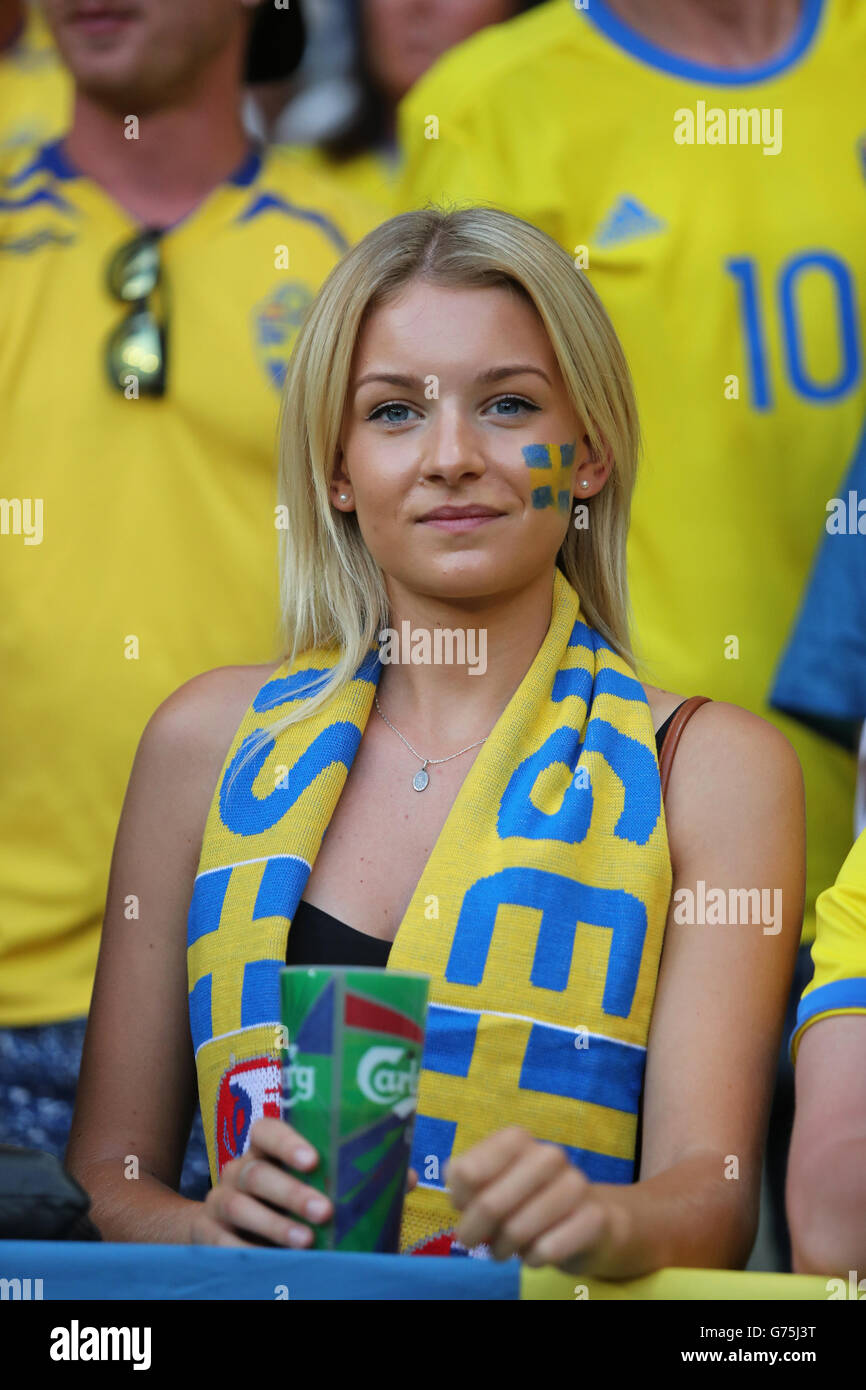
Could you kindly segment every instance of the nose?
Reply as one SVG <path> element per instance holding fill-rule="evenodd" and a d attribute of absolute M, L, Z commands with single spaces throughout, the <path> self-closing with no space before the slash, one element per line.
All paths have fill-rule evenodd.
<path fill-rule="evenodd" d="M 480 429 L 457 403 L 440 402 L 440 407 L 436 414 L 430 430 L 426 432 L 425 443 L 421 461 L 421 472 L 424 479 L 445 481 L 449 486 L 458 483 L 463 476 L 478 477 L 486 468 Z"/>

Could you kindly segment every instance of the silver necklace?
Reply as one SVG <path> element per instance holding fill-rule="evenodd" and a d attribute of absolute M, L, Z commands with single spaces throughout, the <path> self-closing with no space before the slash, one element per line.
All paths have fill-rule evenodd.
<path fill-rule="evenodd" d="M 374 691 L 374 699 L 377 710 L 384 721 L 397 735 L 412 754 L 422 762 L 422 766 L 412 779 L 412 786 L 416 791 L 421 792 L 426 788 L 429 782 L 429 775 L 425 769 L 429 766 L 439 764 L 449 761 L 484 743 L 489 735 L 482 739 L 462 749 L 446 758 L 438 759 L 423 758 L 384 714 L 379 704 L 377 695 Z"/>

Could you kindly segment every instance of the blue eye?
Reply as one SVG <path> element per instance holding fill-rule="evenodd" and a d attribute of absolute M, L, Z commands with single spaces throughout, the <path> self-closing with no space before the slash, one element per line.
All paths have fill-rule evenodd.
<path fill-rule="evenodd" d="M 413 408 L 398 402 L 388 402 L 374 409 L 366 419 L 371 420 L 381 420 L 385 423 L 397 425 L 406 423 L 409 417 L 408 412 L 413 411 Z"/>
<path fill-rule="evenodd" d="M 516 418 L 524 411 L 536 412 L 541 408 L 525 398 L 515 395 L 506 395 L 493 402 L 490 408 L 495 410 L 503 418 Z M 504 406 L 508 408 L 500 412 L 497 408 Z"/>

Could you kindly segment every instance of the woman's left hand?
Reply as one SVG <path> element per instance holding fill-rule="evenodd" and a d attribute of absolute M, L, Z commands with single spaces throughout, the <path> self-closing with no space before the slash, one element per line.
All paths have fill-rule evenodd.
<path fill-rule="evenodd" d="M 467 1247 L 487 1242 L 495 1259 L 507 1259 L 517 1254 L 528 1266 L 556 1265 L 570 1273 L 590 1272 L 598 1265 L 599 1271 L 607 1266 L 612 1253 L 614 1215 L 607 1189 L 586 1179 L 557 1145 L 536 1141 L 524 1128 L 510 1127 L 494 1133 L 448 1164 L 445 1175 L 453 1204 L 463 1213 L 454 1235 Z"/>

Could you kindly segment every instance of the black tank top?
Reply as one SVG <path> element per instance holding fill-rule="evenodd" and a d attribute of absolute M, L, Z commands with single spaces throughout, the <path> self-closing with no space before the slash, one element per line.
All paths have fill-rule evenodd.
<path fill-rule="evenodd" d="M 351 965 L 385 967 L 390 953 L 392 942 L 357 930 L 302 899 L 299 904 L 289 933 L 285 964 L 292 966 L 313 965 Z M 656 732 L 656 749 L 660 752 L 665 734 L 675 713 L 676 708 Z"/>

